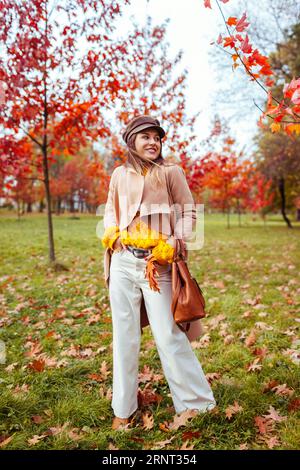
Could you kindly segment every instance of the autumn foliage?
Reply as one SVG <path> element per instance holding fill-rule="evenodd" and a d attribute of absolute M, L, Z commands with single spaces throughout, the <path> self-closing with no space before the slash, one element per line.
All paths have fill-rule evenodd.
<path fill-rule="evenodd" d="M 294 78 L 291 82 L 284 85 L 282 91 L 282 98 L 279 102 L 272 94 L 271 89 L 275 82 L 272 77 L 274 73 L 270 66 L 268 58 L 262 54 L 251 44 L 246 30 L 250 24 L 247 20 L 247 15 L 245 11 L 240 18 L 230 17 L 226 20 L 218 0 L 215 1 L 220 10 L 224 20 L 227 34 L 220 34 L 215 44 L 217 44 L 225 49 L 233 49 L 230 53 L 233 63 L 233 69 L 243 65 L 246 72 L 250 77 L 250 80 L 255 81 L 267 94 L 267 100 L 266 109 L 261 115 L 258 124 L 265 129 L 266 126 L 262 120 L 268 116 L 272 122 L 268 124 L 272 132 L 277 132 L 282 131 L 289 135 L 300 135 L 300 78 Z M 212 9 L 211 0 L 204 0 L 204 6 Z M 229 0 L 219 0 L 223 3 L 228 3 Z"/>

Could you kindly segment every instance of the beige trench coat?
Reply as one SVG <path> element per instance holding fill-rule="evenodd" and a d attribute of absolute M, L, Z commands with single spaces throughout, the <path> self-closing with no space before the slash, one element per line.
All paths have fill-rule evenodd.
<path fill-rule="evenodd" d="M 173 206 L 168 193 L 167 185 L 154 191 L 146 177 L 137 173 L 132 166 L 127 163 L 114 169 L 110 182 L 108 195 L 104 213 L 104 229 L 113 226 L 118 226 L 120 230 L 127 229 L 139 209 L 141 218 L 159 210 L 163 218 L 163 233 L 169 236 L 174 235 L 184 241 L 188 240 L 196 224 L 196 210 L 193 198 L 187 182 L 184 171 L 180 166 L 173 164 L 165 166 L 165 176 L 168 181 L 173 200 Z M 199 320 L 191 323 L 190 329 L 186 334 L 190 341 L 196 340 L 203 332 L 201 321 Z M 104 254 L 104 278 L 106 287 L 109 288 L 109 274 L 112 251 L 107 247 Z M 144 299 L 142 297 L 141 310 L 141 333 L 145 326 L 149 325 Z M 155 218 L 151 220 L 151 227 L 155 229 Z"/>

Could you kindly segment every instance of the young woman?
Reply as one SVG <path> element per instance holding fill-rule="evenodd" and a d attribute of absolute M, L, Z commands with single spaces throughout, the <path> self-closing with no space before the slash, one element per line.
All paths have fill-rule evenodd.
<path fill-rule="evenodd" d="M 113 391 L 112 406 L 115 415 L 112 425 L 112 429 L 119 429 L 130 423 L 138 407 L 137 395 L 138 389 L 138 359 L 140 347 L 141 326 L 149 324 L 156 344 L 163 371 L 169 386 L 176 413 L 180 413 L 187 409 L 195 409 L 203 412 L 214 408 L 216 404 L 211 388 L 195 355 L 186 334 L 176 324 L 171 313 L 172 288 L 171 265 L 176 247 L 178 253 L 183 242 L 185 248 L 196 219 L 195 205 L 182 168 L 176 164 L 167 164 L 162 157 L 162 138 L 166 135 L 158 120 L 149 116 L 139 115 L 129 122 L 123 134 L 123 138 L 129 150 L 126 163 L 116 168 L 112 174 L 107 201 L 105 207 L 103 245 L 106 249 L 104 263 L 106 284 L 109 289 L 110 304 L 112 313 L 113 337 Z M 169 191 L 171 192 L 173 204 L 177 207 L 176 213 L 171 206 Z"/>

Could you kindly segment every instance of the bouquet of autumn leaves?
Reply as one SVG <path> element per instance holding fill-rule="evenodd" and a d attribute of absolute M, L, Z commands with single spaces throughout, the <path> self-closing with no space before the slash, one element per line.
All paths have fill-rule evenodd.
<path fill-rule="evenodd" d="M 152 249 L 152 253 L 146 258 L 147 262 L 145 270 L 145 278 L 149 280 L 149 285 L 152 290 L 160 292 L 160 290 L 156 276 L 159 276 L 155 263 L 162 264 L 172 263 L 175 249 L 170 244 L 166 242 L 167 237 L 163 235 L 155 230 L 149 228 L 148 225 L 141 221 L 139 221 L 131 232 L 124 230 L 120 231 L 118 226 L 107 227 L 101 240 L 104 247 L 108 247 L 113 251 L 113 246 L 118 237 L 123 245 L 131 245 L 137 248 L 148 249 Z"/>

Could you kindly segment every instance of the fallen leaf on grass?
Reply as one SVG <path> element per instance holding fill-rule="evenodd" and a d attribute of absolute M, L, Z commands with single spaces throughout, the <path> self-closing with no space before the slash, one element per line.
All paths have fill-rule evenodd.
<path fill-rule="evenodd" d="M 253 348 L 252 353 L 253 355 L 258 356 L 261 358 L 267 357 L 266 356 L 269 351 L 268 352 L 268 348 L 264 347 L 265 348 L 258 348 L 258 347 L 254 349 Z"/>
<path fill-rule="evenodd" d="M 288 418 L 285 416 L 280 416 L 276 409 L 274 407 L 270 406 L 268 412 L 270 413 L 266 415 L 263 415 L 266 419 L 274 421 L 278 421 L 279 422 L 284 421 Z"/>
<path fill-rule="evenodd" d="M 18 384 L 12 392 L 13 395 L 19 395 L 17 394 L 27 393 L 29 392 L 29 388 L 30 388 L 28 384 L 24 384 L 20 387 Z"/>
<path fill-rule="evenodd" d="M 300 407 L 300 398 L 296 398 L 298 397 L 295 398 L 289 402 L 288 406 L 288 410 L 289 412 L 293 411 L 297 411 Z"/>
<path fill-rule="evenodd" d="M 36 424 L 40 424 L 44 421 L 43 417 L 42 417 L 39 415 L 34 415 L 32 416 L 31 417 L 32 421 Z"/>
<path fill-rule="evenodd" d="M 67 431 L 67 427 L 68 427 L 70 423 L 68 422 L 67 422 L 62 425 L 63 426 L 50 427 L 47 432 L 49 434 L 47 435 L 52 435 L 54 436 L 62 433 Z"/>
<path fill-rule="evenodd" d="M 271 390 L 278 385 L 279 385 L 279 382 L 276 380 L 272 380 L 268 382 L 264 385 L 263 389 L 263 393 L 265 393 Z"/>
<path fill-rule="evenodd" d="M 238 449 L 239 450 L 248 450 L 248 446 L 247 443 L 244 443 L 240 444 L 240 445 Z"/>
<path fill-rule="evenodd" d="M 162 422 L 164 423 L 159 423 L 159 429 L 164 432 L 170 432 L 169 425 L 170 424 L 166 421 Z"/>
<path fill-rule="evenodd" d="M 32 343 L 30 340 L 29 342 L 25 344 L 25 347 L 31 346 L 29 351 L 26 351 L 24 354 L 25 357 L 29 357 L 30 358 L 35 357 L 41 353 L 42 351 L 42 345 L 38 342 Z"/>
<path fill-rule="evenodd" d="M 100 314 L 95 314 L 97 315 L 91 315 L 93 316 L 89 317 L 86 323 L 88 324 L 86 325 L 89 325 L 100 322 L 101 318 Z"/>
<path fill-rule="evenodd" d="M 108 449 L 111 450 L 119 450 L 119 448 L 114 445 L 114 444 L 110 442 L 108 446 Z"/>
<path fill-rule="evenodd" d="M 260 435 L 257 440 L 258 443 L 262 444 L 266 444 L 269 449 L 272 449 L 277 446 L 280 445 L 280 442 L 277 436 L 264 435 Z"/>
<path fill-rule="evenodd" d="M 251 318 L 252 316 L 252 315 L 251 311 L 247 310 L 249 311 L 244 312 L 242 316 L 242 318 Z"/>
<path fill-rule="evenodd" d="M 98 382 L 103 382 L 103 380 L 104 380 L 102 375 L 100 374 L 94 373 L 90 373 L 92 374 L 88 374 L 87 377 L 92 380 Z"/>
<path fill-rule="evenodd" d="M 235 339 L 233 335 L 229 334 L 224 338 L 224 344 L 226 345 L 231 344 L 234 340 Z"/>
<path fill-rule="evenodd" d="M 18 363 L 19 362 L 14 362 L 16 363 L 13 363 L 7 366 L 4 370 L 8 372 L 9 372 L 13 371 Z"/>
<path fill-rule="evenodd" d="M 154 429 L 153 428 L 154 424 L 154 420 L 153 415 L 152 415 L 149 413 L 144 413 L 143 415 L 142 413 L 142 418 L 143 424 L 142 428 L 146 430 Z"/>
<path fill-rule="evenodd" d="M 288 396 L 289 397 L 294 394 L 294 390 L 289 388 L 286 384 L 281 384 L 274 386 L 271 390 L 275 392 L 276 395 L 284 396 Z"/>
<path fill-rule="evenodd" d="M 288 356 L 293 363 L 297 365 L 299 365 L 300 363 L 300 354 L 299 350 L 294 349 L 290 348 L 291 349 L 283 350 L 282 353 L 284 356 Z"/>
<path fill-rule="evenodd" d="M 187 409 L 178 416 L 179 415 L 175 415 L 175 416 L 172 423 L 169 424 L 169 429 L 172 430 L 177 430 L 179 427 L 184 426 L 187 424 L 190 419 L 196 416 L 199 412 L 199 410 L 189 409 Z"/>
<path fill-rule="evenodd" d="M 189 443 L 188 439 L 187 441 L 185 441 L 179 449 L 180 450 L 193 450 L 194 448 L 194 444 L 188 445 Z"/>
<path fill-rule="evenodd" d="M 256 331 L 253 329 L 252 329 L 249 335 L 245 340 L 245 345 L 248 347 L 253 346 L 251 345 L 255 344 L 256 340 Z"/>
<path fill-rule="evenodd" d="M 272 449 L 277 446 L 280 445 L 280 440 L 275 436 L 270 437 L 268 440 L 266 440 L 267 447 L 270 449 Z"/>
<path fill-rule="evenodd" d="M 260 358 L 261 357 L 257 357 L 252 363 L 247 366 L 247 372 L 251 372 L 260 371 L 262 368 L 262 364 L 259 364 Z"/>
<path fill-rule="evenodd" d="M 148 382 L 142 391 L 139 387 L 138 392 L 138 406 L 141 407 L 147 406 L 154 403 L 160 403 L 162 400 L 162 396 L 156 392 L 152 389 L 152 383 Z"/>
<path fill-rule="evenodd" d="M 210 384 L 214 381 L 220 379 L 221 375 L 220 373 L 209 373 L 205 374 L 206 378 Z"/>
<path fill-rule="evenodd" d="M 150 381 L 153 382 L 158 382 L 164 378 L 165 377 L 161 374 L 155 374 L 154 372 L 149 366 L 145 365 L 144 366 L 142 370 L 139 374 L 138 377 L 139 383 L 145 383 Z"/>
<path fill-rule="evenodd" d="M 220 314 L 213 318 L 208 322 L 209 329 L 212 330 L 216 329 L 218 327 L 219 323 L 224 322 L 222 321 L 226 319 L 226 316 L 224 314 Z"/>
<path fill-rule="evenodd" d="M 37 359 L 30 363 L 29 363 L 27 367 L 37 372 L 43 372 L 43 371 L 45 367 L 45 361 L 43 360 Z"/>
<path fill-rule="evenodd" d="M 172 436 L 171 438 L 170 436 L 170 439 L 164 441 L 160 441 L 153 444 L 154 447 L 152 448 L 155 450 L 161 449 L 165 447 L 167 445 L 171 443 L 173 439 L 175 439 L 176 436 Z"/>
<path fill-rule="evenodd" d="M 2 448 L 6 446 L 12 439 L 13 436 L 10 436 L 6 438 L 5 436 L 0 436 L 0 448 Z"/>
<path fill-rule="evenodd" d="M 27 441 L 29 445 L 29 446 L 33 446 L 40 442 L 40 440 L 45 439 L 43 438 L 47 437 L 47 434 L 44 434 L 40 435 L 34 435 L 33 438 L 27 440 Z"/>
<path fill-rule="evenodd" d="M 192 347 L 196 349 L 201 348 L 205 348 L 209 345 L 210 341 L 210 335 L 207 333 L 201 337 L 200 341 L 195 341 L 191 342 Z"/>
<path fill-rule="evenodd" d="M 198 431 L 186 431 L 182 433 L 182 439 L 183 441 L 187 441 L 192 439 L 195 438 L 199 438 L 201 435 L 202 434 Z"/>
<path fill-rule="evenodd" d="M 260 302 L 262 298 L 260 295 L 257 295 L 254 299 L 248 298 L 244 300 L 244 303 L 249 305 L 254 306 L 258 304 L 260 304 Z"/>
<path fill-rule="evenodd" d="M 128 440 L 133 441 L 139 443 L 144 443 L 145 441 L 145 439 L 136 437 L 132 437 Z"/>
<path fill-rule="evenodd" d="M 111 373 L 108 369 L 107 362 L 105 361 L 104 360 L 101 364 L 100 371 L 102 376 L 105 381 Z"/>
<path fill-rule="evenodd" d="M 274 330 L 274 328 L 272 326 L 268 325 L 264 322 L 256 322 L 255 325 L 256 328 L 263 330 L 270 331 Z"/>
<path fill-rule="evenodd" d="M 239 405 L 237 401 L 235 401 L 233 405 L 228 406 L 225 411 L 226 418 L 230 420 L 234 414 L 239 413 L 237 412 L 243 411 L 243 408 Z"/>
<path fill-rule="evenodd" d="M 85 436 L 82 434 L 80 434 L 79 428 L 72 428 L 67 434 L 70 439 L 74 441 L 76 441 L 81 439 Z"/>
<path fill-rule="evenodd" d="M 274 422 L 260 416 L 256 416 L 254 419 L 255 424 L 258 429 L 258 432 L 261 434 L 266 434 L 273 431 L 274 429 Z"/>

